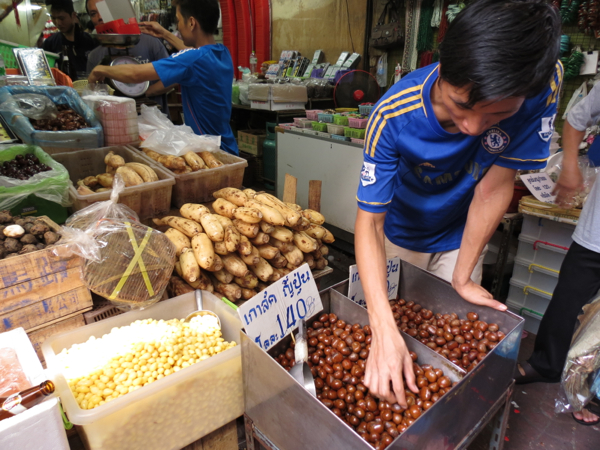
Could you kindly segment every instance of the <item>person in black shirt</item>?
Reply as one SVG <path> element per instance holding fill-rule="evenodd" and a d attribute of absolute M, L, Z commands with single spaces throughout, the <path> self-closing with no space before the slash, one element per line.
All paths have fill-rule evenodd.
<path fill-rule="evenodd" d="M 70 72 L 82 73 L 86 73 L 87 67 L 87 59 L 90 52 L 98 45 L 90 35 L 82 30 L 78 22 L 77 15 L 74 10 L 73 4 L 72 0 L 47 0 L 46 4 L 50 9 L 51 20 L 60 31 L 46 39 L 43 45 L 43 50 L 58 53 L 63 53 L 66 51 L 69 58 L 69 62 L 75 69 Z"/>

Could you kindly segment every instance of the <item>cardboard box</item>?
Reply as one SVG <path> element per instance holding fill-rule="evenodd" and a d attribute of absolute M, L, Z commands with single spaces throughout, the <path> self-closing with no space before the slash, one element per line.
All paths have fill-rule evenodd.
<path fill-rule="evenodd" d="M 69 445 L 63 424 L 59 406 L 59 401 L 57 397 L 53 397 L 13 417 L 0 421 L 0 442 L 3 450 L 29 449 L 42 450 L 69 450 Z M 26 375 L 33 385 L 38 385 L 48 379 L 23 328 L 18 328 L 8 332 L 0 333 L 0 347 L 9 347 L 15 349 L 20 363 Z"/>
<path fill-rule="evenodd" d="M 266 138 L 266 132 L 263 130 L 239 130 L 238 133 L 238 146 L 239 150 L 252 155 L 258 156 L 262 155 L 263 147 L 263 143 Z"/>
<path fill-rule="evenodd" d="M 271 100 L 275 103 L 301 103 L 305 104 L 308 100 L 307 89 L 305 85 L 285 84 L 278 84 L 271 87 Z"/>
<path fill-rule="evenodd" d="M 265 102 L 271 100 L 271 87 L 274 85 L 266 84 L 250 84 L 248 87 L 248 99 L 252 101 L 252 100 L 259 101 L 263 101 Z"/>
<path fill-rule="evenodd" d="M 251 101 L 251 108 L 253 109 L 268 110 L 272 111 L 293 110 L 305 110 L 305 103 L 276 103 L 272 101 L 261 102 L 263 101 Z"/>

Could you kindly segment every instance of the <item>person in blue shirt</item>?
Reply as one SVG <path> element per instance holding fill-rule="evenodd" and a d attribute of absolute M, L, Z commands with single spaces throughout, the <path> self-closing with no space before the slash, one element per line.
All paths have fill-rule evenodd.
<path fill-rule="evenodd" d="M 172 44 L 180 51 L 170 57 L 142 65 L 96 66 L 89 75 L 88 82 L 95 83 L 107 78 L 128 83 L 159 80 L 152 88 L 158 90 L 176 83 L 181 85 L 185 123 L 193 129 L 197 135 L 221 135 L 221 149 L 236 155 L 240 153 L 229 123 L 231 114 L 231 85 L 234 75 L 232 59 L 225 45 L 215 43 L 214 34 L 216 34 L 220 14 L 218 0 L 176 0 L 175 4 L 179 31 L 182 36 L 181 40 L 157 24 L 142 24 L 142 31 L 163 38 Z"/>
<path fill-rule="evenodd" d="M 448 280 L 460 295 L 469 302 L 502 310 L 507 309 L 478 284 L 483 251 L 512 199 L 517 169 L 541 169 L 546 163 L 563 73 L 559 58 L 560 18 L 553 8 L 541 0 L 480 0 L 469 5 L 451 22 L 440 48 L 440 63 L 414 71 L 395 84 L 373 108 L 366 131 L 363 166 L 357 195 L 358 209 L 355 227 L 356 259 L 366 297 L 373 336 L 364 381 L 372 394 L 406 407 L 403 379 L 412 391 L 418 392 L 410 356 L 393 318 L 387 295 L 386 257 L 397 256 Z"/>

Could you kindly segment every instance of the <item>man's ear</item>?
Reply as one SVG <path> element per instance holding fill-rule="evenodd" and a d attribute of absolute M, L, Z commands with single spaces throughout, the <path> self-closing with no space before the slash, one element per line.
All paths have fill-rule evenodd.
<path fill-rule="evenodd" d="M 189 26 L 191 31 L 195 31 L 194 30 L 199 24 L 193 16 L 190 16 L 188 20 Z"/>

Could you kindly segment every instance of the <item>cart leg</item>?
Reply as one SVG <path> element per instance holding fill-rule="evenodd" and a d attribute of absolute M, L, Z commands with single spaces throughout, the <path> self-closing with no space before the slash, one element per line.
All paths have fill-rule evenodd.
<path fill-rule="evenodd" d="M 494 418 L 492 423 L 493 427 L 490 441 L 489 450 L 503 450 L 505 435 L 506 432 L 510 410 L 510 405 L 514 390 L 514 383 L 510 389 L 504 405 L 497 413 Z"/>
<path fill-rule="evenodd" d="M 246 436 L 246 440 L 247 450 L 257 450 L 255 444 L 254 440 L 253 427 L 253 423 L 251 419 L 246 415 L 244 413 L 245 432 Z"/>

